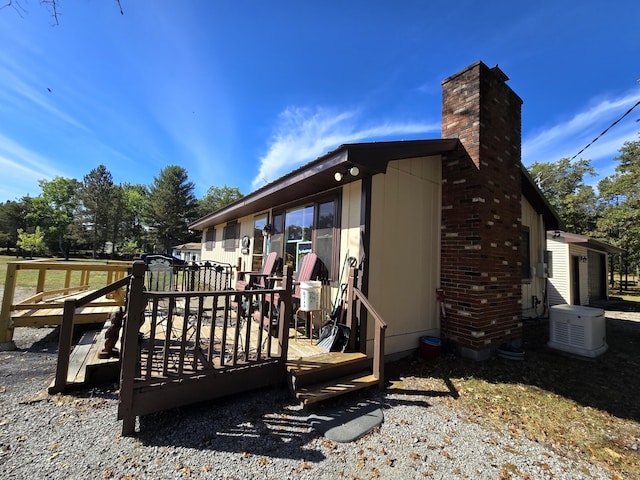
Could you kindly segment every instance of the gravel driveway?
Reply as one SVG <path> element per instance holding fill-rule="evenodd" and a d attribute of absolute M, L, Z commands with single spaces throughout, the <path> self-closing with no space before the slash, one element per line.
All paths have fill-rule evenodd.
<path fill-rule="evenodd" d="M 510 433 L 485 430 L 458 405 L 443 382 L 426 392 L 406 391 L 391 388 L 385 393 L 372 390 L 328 404 L 311 411 L 304 411 L 292 403 L 286 388 L 272 388 L 209 403 L 148 416 L 142 419 L 142 431 L 134 437 L 120 437 L 121 423 L 116 420 L 117 394 L 114 387 L 81 391 L 73 395 L 39 396 L 53 378 L 57 346 L 57 329 L 20 328 L 16 332 L 17 351 L 0 353 L 0 478 L 96 479 L 103 478 L 128 479 L 202 478 L 223 479 L 360 479 L 468 478 L 493 479 L 610 479 L 609 473 L 585 461 L 577 463 L 559 456 L 547 445 L 536 443 Z M 324 409 L 340 407 L 346 404 L 377 404 L 383 408 L 385 420 L 379 428 L 352 443 L 335 443 L 324 438 L 310 427 L 307 417 L 310 413 L 322 414 Z"/>

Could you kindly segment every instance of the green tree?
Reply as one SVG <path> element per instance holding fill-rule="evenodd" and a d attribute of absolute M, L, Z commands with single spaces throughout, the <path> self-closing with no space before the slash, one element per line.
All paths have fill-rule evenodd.
<path fill-rule="evenodd" d="M 58 250 L 63 257 L 68 260 L 69 256 L 69 245 L 66 237 L 69 227 L 73 222 L 78 206 L 78 200 L 76 194 L 79 184 L 77 180 L 58 176 L 50 181 L 40 179 L 41 194 L 32 200 L 33 211 L 27 215 L 27 220 L 30 225 L 41 227 L 45 234 L 45 241 L 52 252 Z"/>
<path fill-rule="evenodd" d="M 146 241 L 147 230 L 144 222 L 145 212 L 149 211 L 149 192 L 147 186 L 140 184 L 131 184 L 125 183 L 120 187 L 122 206 L 121 215 L 119 220 L 120 230 L 120 239 L 119 243 L 120 252 L 133 255 Z"/>
<path fill-rule="evenodd" d="M 237 187 L 230 187 L 226 185 L 222 187 L 210 186 L 206 193 L 198 202 L 199 217 L 207 215 L 243 197 L 243 195 Z"/>
<path fill-rule="evenodd" d="M 18 235 L 17 233 L 19 229 L 26 230 L 27 226 L 26 219 L 26 215 L 31 211 L 31 198 L 27 196 L 18 201 L 8 201 L 0 205 L 0 244 L 7 249 L 16 248 L 17 246 Z"/>
<path fill-rule="evenodd" d="M 17 229 L 17 238 L 18 236 L 17 244 L 22 250 L 29 253 L 29 257 L 33 258 L 34 253 L 41 253 L 45 247 L 44 237 L 45 238 L 44 233 L 38 225 L 33 233 L 27 233 L 22 229 Z"/>
<path fill-rule="evenodd" d="M 114 232 L 114 225 L 119 207 L 117 187 L 114 185 L 111 173 L 101 164 L 84 176 L 82 185 L 78 193 L 79 198 L 82 202 L 83 224 L 90 231 L 92 250 L 92 257 L 96 259 L 98 251 L 102 252 L 108 238 L 113 238 Z"/>
<path fill-rule="evenodd" d="M 529 168 L 530 173 L 545 196 L 558 212 L 566 227 L 567 231 L 579 234 L 590 234 L 595 229 L 597 220 L 597 197 L 592 186 L 584 184 L 584 177 L 588 175 L 595 176 L 595 171 L 590 165 L 590 161 L 581 159 L 573 163 L 567 158 L 563 158 L 555 163 L 533 163 Z"/>
<path fill-rule="evenodd" d="M 154 177 L 154 181 L 149 190 L 149 201 L 147 211 L 148 222 L 157 242 L 161 245 L 164 252 L 169 254 L 173 246 L 195 239 L 195 235 L 188 230 L 188 224 L 196 218 L 197 212 L 197 202 L 194 192 L 194 184 L 188 180 L 187 170 L 182 167 L 174 165 L 162 169 L 158 177 Z"/>
<path fill-rule="evenodd" d="M 599 202 L 599 210 L 600 214 L 597 225 L 597 231 L 611 243 L 626 249 L 626 260 L 630 268 L 637 271 L 640 265 L 640 141 L 625 142 L 619 151 L 620 155 L 614 159 L 620 162 L 617 166 L 615 174 L 600 181 L 598 187 L 600 193 Z"/>

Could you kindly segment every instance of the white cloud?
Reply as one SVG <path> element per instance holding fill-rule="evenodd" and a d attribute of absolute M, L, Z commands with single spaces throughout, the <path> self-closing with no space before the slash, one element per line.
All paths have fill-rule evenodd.
<path fill-rule="evenodd" d="M 566 122 L 558 124 L 537 133 L 529 138 L 524 139 L 522 149 L 522 156 L 524 163 L 528 165 L 534 162 L 554 162 L 562 158 L 571 158 L 592 142 L 594 142 L 577 157 L 592 160 L 592 165 L 598 169 L 595 163 L 613 159 L 618 155 L 618 151 L 625 141 L 632 141 L 637 140 L 637 133 L 640 129 L 640 125 L 636 121 L 640 113 L 640 108 L 633 112 L 609 130 L 606 134 L 594 141 L 600 134 L 638 101 L 639 95 L 638 90 L 626 94 L 618 98 L 602 100 L 577 113 Z"/>
<path fill-rule="evenodd" d="M 352 143 L 374 139 L 378 140 L 392 136 L 400 137 L 432 132 L 439 132 L 441 127 L 439 122 L 433 124 L 401 122 L 389 122 L 368 126 L 361 125 L 360 112 L 354 111 L 335 112 L 329 109 L 288 108 L 280 114 L 277 131 L 272 140 L 267 153 L 260 160 L 259 171 L 252 183 L 252 188 L 256 189 L 298 167 L 345 143 Z"/>

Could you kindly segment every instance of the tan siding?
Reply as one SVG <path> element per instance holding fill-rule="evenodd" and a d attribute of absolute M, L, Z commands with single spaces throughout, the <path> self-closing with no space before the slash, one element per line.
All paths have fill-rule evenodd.
<path fill-rule="evenodd" d="M 242 270 L 251 270 L 251 254 L 243 255 L 241 251 L 241 240 L 238 247 L 232 250 L 225 250 L 223 247 L 223 232 L 226 224 L 216 225 L 216 241 L 213 250 L 207 250 L 203 244 L 201 260 L 204 262 L 208 260 L 222 263 L 226 263 L 236 266 L 239 258 L 242 258 Z M 253 233 L 254 219 L 255 215 L 251 215 L 237 219 L 240 226 L 240 241 L 244 235 L 248 235 L 253 243 Z"/>
<path fill-rule="evenodd" d="M 439 333 L 439 312 L 435 294 L 439 279 L 441 184 L 441 163 L 439 157 L 431 157 L 390 162 L 386 174 L 373 176 L 371 232 L 369 299 L 388 324 L 386 351 L 390 354 L 417 348 L 420 335 Z M 373 337 L 370 329 L 368 337 Z"/>
<path fill-rule="evenodd" d="M 551 275 L 549 279 L 548 286 L 549 306 L 571 303 L 570 288 L 570 266 L 569 249 L 568 245 L 557 241 L 549 240 L 547 246 L 553 257 Z"/>
<path fill-rule="evenodd" d="M 342 194 L 341 236 L 340 239 L 340 266 L 341 270 L 346 255 L 354 257 L 359 261 L 361 256 L 360 249 L 360 226 L 361 204 L 361 197 L 362 181 L 357 181 L 346 185 L 343 189 Z"/>
<path fill-rule="evenodd" d="M 521 203 L 522 203 L 522 214 L 521 221 L 523 226 L 529 227 L 530 239 L 530 253 L 532 272 L 532 278 L 530 282 L 522 282 L 522 306 L 523 316 L 528 317 L 534 317 L 542 312 L 543 305 L 540 303 L 537 310 L 533 310 L 532 297 L 535 296 L 542 302 L 544 297 L 545 281 L 544 277 L 542 276 L 543 272 L 538 271 L 544 259 L 544 252 L 546 248 L 546 232 L 544 227 L 541 223 L 540 216 L 523 196 Z"/>

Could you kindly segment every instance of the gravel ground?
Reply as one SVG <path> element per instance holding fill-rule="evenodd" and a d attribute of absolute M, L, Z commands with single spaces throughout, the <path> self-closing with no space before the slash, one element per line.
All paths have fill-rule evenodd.
<path fill-rule="evenodd" d="M 487 430 L 474 421 L 451 397 L 445 384 L 427 392 L 390 390 L 383 392 L 371 390 L 307 412 L 292 403 L 286 389 L 272 388 L 192 407 L 187 407 L 144 417 L 141 421 L 141 432 L 132 438 L 120 436 L 121 422 L 116 421 L 117 393 L 114 386 L 78 392 L 74 395 L 38 396 L 54 377 L 58 330 L 22 328 L 16 330 L 17 351 L 0 352 L 0 478 L 91 479 L 95 478 L 136 479 L 204 478 L 223 479 L 361 479 L 467 478 L 494 479 L 611 479 L 611 474 L 585 461 L 577 463 L 557 455 L 549 445 L 539 444 L 509 433 Z M 336 443 L 326 439 L 310 427 L 307 417 L 310 413 L 322 414 L 324 409 L 342 407 L 345 402 L 381 405 L 385 419 L 380 427 L 352 443 Z"/>

